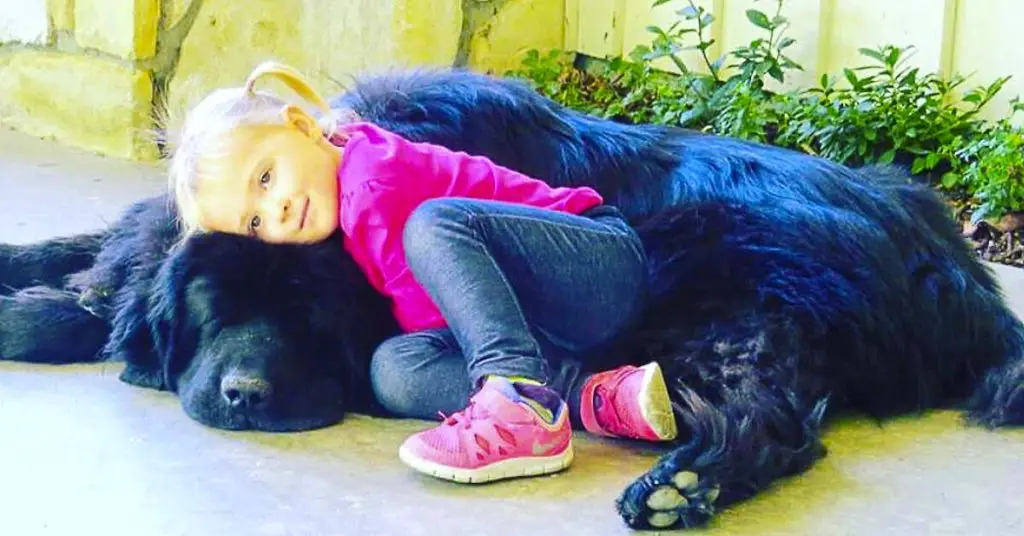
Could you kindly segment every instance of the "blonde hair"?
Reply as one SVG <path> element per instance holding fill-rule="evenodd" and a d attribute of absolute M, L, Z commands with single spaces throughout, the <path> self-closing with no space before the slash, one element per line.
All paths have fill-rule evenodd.
<path fill-rule="evenodd" d="M 268 92 L 255 90 L 256 83 L 265 78 L 272 78 L 282 82 L 304 100 L 314 105 L 322 115 L 316 120 L 325 137 L 329 137 L 335 132 L 340 115 L 332 112 L 327 102 L 298 71 L 282 63 L 268 61 L 260 64 L 252 70 L 242 87 L 217 89 L 202 99 L 185 117 L 169 161 L 169 188 L 176 206 L 182 232 L 181 241 L 202 231 L 196 200 L 196 191 L 203 176 L 199 164 L 203 160 L 225 155 L 223 139 L 237 127 L 253 125 L 284 124 L 283 112 L 288 102 Z"/>

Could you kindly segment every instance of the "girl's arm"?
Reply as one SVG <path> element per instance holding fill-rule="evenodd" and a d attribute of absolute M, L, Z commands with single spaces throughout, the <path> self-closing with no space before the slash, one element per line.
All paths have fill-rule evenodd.
<path fill-rule="evenodd" d="M 465 197 L 523 203 L 531 206 L 578 214 L 603 202 L 602 198 L 594 189 L 587 187 L 568 188 L 551 186 L 544 182 L 499 165 L 484 157 L 471 155 L 434 144 L 414 142 L 370 124 L 363 124 L 360 129 L 366 136 L 366 140 L 356 141 L 355 155 L 362 154 L 367 167 L 362 176 L 373 176 L 379 185 L 398 189 L 414 205 L 423 200 L 438 197 Z"/>

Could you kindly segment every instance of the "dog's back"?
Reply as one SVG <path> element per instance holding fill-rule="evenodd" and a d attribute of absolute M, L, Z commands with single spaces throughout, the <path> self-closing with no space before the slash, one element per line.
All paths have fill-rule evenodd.
<path fill-rule="evenodd" d="M 480 155 L 556 185 L 593 185 L 638 225 L 677 207 L 720 205 L 737 207 L 774 232 L 781 246 L 841 273 L 830 299 L 837 303 L 852 293 L 864 296 L 863 306 L 850 312 L 821 304 L 809 315 L 829 331 L 826 360 L 851 405 L 880 414 L 943 403 L 951 397 L 964 397 L 985 371 L 1020 354 L 1021 325 L 1005 305 L 990 271 L 968 249 L 941 199 L 927 187 L 915 184 L 895 167 L 870 167 L 856 170 L 787 149 L 662 126 L 622 124 L 573 111 L 544 98 L 523 83 L 470 72 L 430 69 L 379 74 L 362 78 L 332 103 L 415 140 L 428 141 Z M 710 288 L 714 282 L 707 279 L 690 283 Z M 679 229 L 699 240 L 698 229 Z M 686 281 L 686 274 L 672 273 L 673 281 Z M 1019 380 L 989 379 L 987 384 Z M 729 278 L 728 272 L 704 276 Z M 807 288 L 804 296 L 823 290 Z"/>

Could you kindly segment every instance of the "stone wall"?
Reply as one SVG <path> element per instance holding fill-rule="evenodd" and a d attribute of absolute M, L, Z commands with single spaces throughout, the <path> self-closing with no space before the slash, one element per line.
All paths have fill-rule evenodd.
<path fill-rule="evenodd" d="M 266 59 L 282 60 L 306 72 L 323 93 L 339 91 L 351 75 L 367 71 L 416 66 L 459 66 L 500 73 L 516 65 L 525 49 L 563 47 L 565 0 L 0 0 L 0 124 L 112 156 L 149 160 L 159 155 L 153 139 L 155 110 L 167 110 L 174 117 L 213 87 L 239 84 L 255 64 Z"/>

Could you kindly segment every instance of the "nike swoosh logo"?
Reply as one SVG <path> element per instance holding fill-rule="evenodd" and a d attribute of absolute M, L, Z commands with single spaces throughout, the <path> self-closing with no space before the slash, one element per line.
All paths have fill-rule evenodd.
<path fill-rule="evenodd" d="M 536 456 L 546 454 L 556 447 L 560 442 L 556 440 L 548 443 L 543 443 L 539 441 L 535 441 L 532 445 L 531 450 L 532 454 Z"/>

